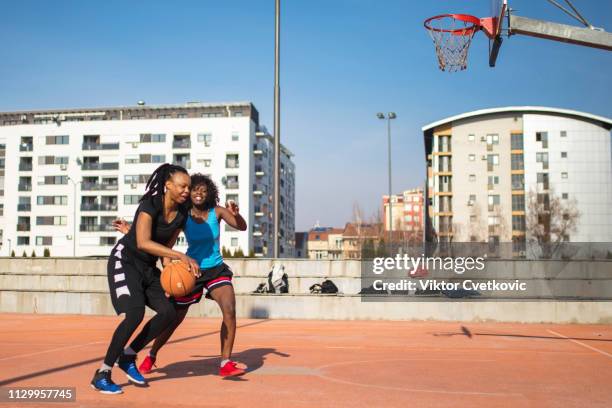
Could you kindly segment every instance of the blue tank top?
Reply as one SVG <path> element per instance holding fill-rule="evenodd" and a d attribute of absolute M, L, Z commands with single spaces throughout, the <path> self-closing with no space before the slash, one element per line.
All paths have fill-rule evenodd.
<path fill-rule="evenodd" d="M 195 221 L 189 213 L 184 229 L 188 245 L 187 255 L 197 261 L 202 269 L 206 269 L 214 267 L 223 263 L 223 259 L 220 250 L 220 232 L 219 223 L 216 216 L 214 207 L 209 210 L 207 220 L 200 224 Z"/>

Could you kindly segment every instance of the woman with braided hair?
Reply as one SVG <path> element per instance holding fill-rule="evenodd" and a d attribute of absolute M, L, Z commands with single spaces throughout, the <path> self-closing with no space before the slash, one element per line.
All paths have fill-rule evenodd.
<path fill-rule="evenodd" d="M 187 255 L 171 249 L 184 226 L 187 218 L 187 203 L 189 199 L 191 182 L 188 172 L 180 166 L 165 164 L 157 168 L 148 180 L 145 193 L 135 214 L 133 226 L 127 234 L 119 240 L 113 249 L 107 265 L 108 280 L 112 302 L 117 314 L 125 314 L 124 320 L 119 324 L 114 333 L 101 368 L 97 370 L 91 382 L 92 387 L 103 393 L 112 394 L 123 393 L 121 388 L 111 380 L 111 368 L 116 361 L 120 369 L 126 373 L 129 380 L 137 384 L 143 385 L 147 383 L 137 368 L 135 362 L 136 354 L 176 320 L 176 311 L 166 296 L 160 282 L 160 271 L 156 266 L 158 258 L 177 259 L 185 262 L 196 277 L 200 275 L 198 263 Z M 157 312 L 145 325 L 129 346 L 123 349 L 143 319 L 146 305 Z"/>

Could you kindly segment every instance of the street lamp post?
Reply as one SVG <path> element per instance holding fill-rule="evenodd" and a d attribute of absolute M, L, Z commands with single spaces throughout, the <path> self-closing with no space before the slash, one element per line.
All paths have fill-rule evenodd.
<path fill-rule="evenodd" d="M 274 175 L 273 179 L 274 189 L 274 213 L 273 217 L 274 223 L 273 254 L 274 258 L 279 258 L 280 234 L 280 179 L 281 175 L 280 168 L 280 100 L 280 0 L 275 0 L 275 48 L 274 71 Z"/>
<path fill-rule="evenodd" d="M 390 112 L 386 115 L 382 113 L 377 113 L 377 118 L 383 120 L 387 119 L 387 128 L 388 150 L 388 197 L 389 219 L 389 239 L 388 244 L 391 245 L 393 228 L 392 221 L 392 178 L 391 155 L 391 128 L 390 124 L 392 119 L 396 119 L 397 116 L 395 112 Z"/>

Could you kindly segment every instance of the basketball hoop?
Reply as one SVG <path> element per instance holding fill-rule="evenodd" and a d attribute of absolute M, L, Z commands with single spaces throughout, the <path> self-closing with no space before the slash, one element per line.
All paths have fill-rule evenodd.
<path fill-rule="evenodd" d="M 471 15 L 459 14 L 444 14 L 428 18 L 424 23 L 425 28 L 427 29 L 434 43 L 438 61 L 439 67 L 442 71 L 455 72 L 463 70 L 467 68 L 467 59 L 468 53 L 474 34 L 481 29 L 481 19 Z"/>

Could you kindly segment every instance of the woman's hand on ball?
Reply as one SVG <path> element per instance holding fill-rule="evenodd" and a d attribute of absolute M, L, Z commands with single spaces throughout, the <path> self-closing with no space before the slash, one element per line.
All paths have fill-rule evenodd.
<path fill-rule="evenodd" d="M 201 274 L 199 266 L 197 262 L 193 259 L 183 254 L 179 259 L 183 262 L 187 264 L 189 268 L 189 270 L 196 278 L 201 276 Z"/>

